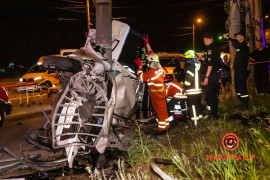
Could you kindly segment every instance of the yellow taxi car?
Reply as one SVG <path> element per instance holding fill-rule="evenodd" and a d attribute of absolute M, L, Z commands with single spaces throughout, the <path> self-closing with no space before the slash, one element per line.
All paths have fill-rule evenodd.
<path fill-rule="evenodd" d="M 42 85 L 46 87 L 51 87 L 57 84 L 59 84 L 59 80 L 54 71 L 51 71 L 45 70 L 42 68 L 42 64 L 44 56 L 40 58 L 37 63 L 32 66 L 27 73 L 22 76 L 19 80 L 19 83 L 38 82 L 38 85 Z M 60 55 L 56 55 L 54 56 L 58 56 Z"/>

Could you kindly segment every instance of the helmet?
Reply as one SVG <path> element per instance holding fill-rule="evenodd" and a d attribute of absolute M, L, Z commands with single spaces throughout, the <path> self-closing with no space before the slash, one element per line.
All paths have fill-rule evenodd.
<path fill-rule="evenodd" d="M 155 53 L 153 53 L 149 55 L 148 56 L 147 58 L 149 62 L 158 62 L 159 64 L 159 58 L 157 54 Z"/>
<path fill-rule="evenodd" d="M 187 58 L 194 58 L 195 56 L 195 51 L 193 50 L 189 50 L 185 52 L 184 57 Z"/>

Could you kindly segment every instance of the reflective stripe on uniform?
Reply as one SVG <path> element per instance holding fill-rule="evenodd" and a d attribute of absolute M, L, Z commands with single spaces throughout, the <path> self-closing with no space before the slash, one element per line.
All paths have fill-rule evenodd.
<path fill-rule="evenodd" d="M 195 88 L 198 89 L 199 89 L 199 84 L 198 71 L 196 69 L 195 74 Z"/>
<path fill-rule="evenodd" d="M 188 70 L 187 73 L 191 75 L 192 76 L 194 76 L 194 72 L 193 74 L 192 72 Z"/>
<path fill-rule="evenodd" d="M 187 96 L 183 95 L 174 95 L 174 98 L 178 98 L 183 99 L 187 98 Z"/>
<path fill-rule="evenodd" d="M 165 122 L 160 122 L 159 120 L 158 124 L 161 125 L 165 125 L 167 123 Z"/>
<path fill-rule="evenodd" d="M 191 120 L 199 120 L 201 118 L 197 117 L 191 117 Z"/>
<path fill-rule="evenodd" d="M 169 83 L 169 84 L 166 89 L 166 95 L 167 97 L 168 90 L 172 83 L 173 82 Z"/>
<path fill-rule="evenodd" d="M 250 95 L 241 95 L 243 96 L 239 96 L 242 98 L 248 97 Z"/>
<path fill-rule="evenodd" d="M 156 84 L 152 82 L 150 82 L 149 81 L 148 86 L 153 85 L 159 87 L 163 86 L 163 84 Z"/>
<path fill-rule="evenodd" d="M 163 74 L 161 70 L 161 72 L 159 74 L 152 78 L 151 79 L 151 80 L 155 80 L 156 79 L 161 75 Z"/>
<path fill-rule="evenodd" d="M 174 120 L 173 117 L 174 116 L 171 116 L 167 118 L 166 121 L 170 121 L 169 122 Z"/>
<path fill-rule="evenodd" d="M 191 84 L 190 82 L 186 81 L 183 83 L 188 86 L 192 85 Z"/>
<path fill-rule="evenodd" d="M 201 94 L 203 92 L 188 92 L 185 94 L 190 95 L 197 94 Z"/>
<path fill-rule="evenodd" d="M 191 92 L 202 92 L 202 90 L 200 89 L 189 89 L 185 91 L 188 93 Z"/>
<path fill-rule="evenodd" d="M 150 91 L 153 92 L 160 92 L 164 90 L 164 86 L 163 84 L 162 89 L 158 90 L 151 89 Z"/>
<path fill-rule="evenodd" d="M 195 107 L 196 106 L 192 105 L 193 113 L 194 117 L 196 117 L 196 112 Z"/>
<path fill-rule="evenodd" d="M 166 125 L 158 125 L 158 128 L 162 128 L 166 129 Z"/>
<path fill-rule="evenodd" d="M 180 95 L 180 96 L 184 94 L 180 93 L 177 93 L 174 95 Z"/>

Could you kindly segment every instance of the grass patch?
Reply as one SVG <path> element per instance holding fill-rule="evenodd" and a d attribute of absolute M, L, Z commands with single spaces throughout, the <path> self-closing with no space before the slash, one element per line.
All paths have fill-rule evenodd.
<path fill-rule="evenodd" d="M 149 163 L 150 157 L 169 159 L 173 161 L 173 166 L 163 166 L 162 169 L 172 177 L 176 177 L 180 179 L 223 179 L 227 180 L 232 179 L 244 179 L 270 179 L 270 115 L 266 113 L 270 113 L 270 96 L 258 96 L 254 93 L 249 103 L 249 109 L 245 111 L 240 111 L 238 100 L 226 100 L 219 104 L 220 119 L 216 120 L 208 119 L 199 123 L 198 127 L 194 127 L 192 124 L 184 123 L 177 126 L 174 131 L 170 131 L 168 138 L 169 145 L 164 145 L 146 136 L 141 132 L 139 126 L 139 138 L 132 142 L 128 154 L 130 163 L 133 167 L 140 162 Z M 228 133 L 233 133 L 237 135 L 240 143 L 237 149 L 233 151 L 225 150 L 222 145 L 222 137 Z M 249 155 L 255 155 L 255 159 L 249 160 L 239 160 L 235 159 L 221 160 L 207 160 L 207 155 L 226 155 L 230 156 Z"/>

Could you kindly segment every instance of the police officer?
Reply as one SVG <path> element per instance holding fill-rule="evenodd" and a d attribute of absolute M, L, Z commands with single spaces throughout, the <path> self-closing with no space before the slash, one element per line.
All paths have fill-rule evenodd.
<path fill-rule="evenodd" d="M 203 78 L 204 92 L 206 101 L 211 110 L 211 114 L 212 118 L 217 119 L 218 117 L 218 101 L 217 96 L 218 98 L 218 90 L 217 92 L 218 82 L 219 78 L 218 73 L 220 61 L 220 52 L 219 47 L 215 46 L 213 36 L 212 34 L 206 33 L 204 36 L 204 43 L 206 47 L 207 53 L 206 57 L 204 60 L 207 66 L 207 69 L 205 73 L 204 71 Z M 200 57 L 201 60 L 204 57 Z"/>
<path fill-rule="evenodd" d="M 235 85 L 235 89 L 238 97 L 241 103 L 241 108 L 245 109 L 248 108 L 248 97 L 249 97 L 247 89 L 247 81 L 248 73 L 247 69 L 249 60 L 249 48 L 245 40 L 245 36 L 243 32 L 240 32 L 236 34 L 235 33 L 236 39 L 230 38 L 229 39 L 228 35 L 224 35 L 224 37 L 230 40 L 236 51 L 236 54 L 234 62 L 233 67 L 235 71 L 234 75 Z"/>
<path fill-rule="evenodd" d="M 264 48 L 261 40 L 256 40 L 255 42 L 256 50 L 255 50 L 250 54 L 250 58 L 253 62 L 255 61 L 254 73 L 255 83 L 258 94 L 264 95 L 263 94 L 263 93 L 270 94 L 269 74 L 269 68 L 270 49 L 268 48 Z"/>

